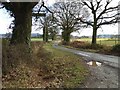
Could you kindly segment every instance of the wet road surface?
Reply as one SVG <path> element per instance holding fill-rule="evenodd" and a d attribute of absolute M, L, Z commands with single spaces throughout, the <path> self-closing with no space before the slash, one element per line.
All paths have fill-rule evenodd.
<path fill-rule="evenodd" d="M 105 55 L 94 53 L 87 52 L 71 49 L 69 49 L 61 46 L 55 45 L 53 45 L 53 47 L 58 49 L 74 53 L 75 54 L 79 55 L 83 57 L 85 61 L 88 66 L 89 69 L 91 73 L 90 75 L 84 83 L 80 85 L 80 88 L 117 88 L 119 87 L 118 82 L 118 73 L 119 67 L 118 63 L 119 65 L 118 61 L 120 57 L 109 55 Z"/>

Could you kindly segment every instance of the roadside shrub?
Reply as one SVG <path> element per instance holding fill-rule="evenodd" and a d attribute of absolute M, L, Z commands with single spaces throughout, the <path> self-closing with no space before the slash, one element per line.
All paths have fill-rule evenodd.
<path fill-rule="evenodd" d="M 85 42 L 81 41 L 73 41 L 75 42 L 71 42 L 69 45 L 76 48 L 86 48 L 84 47 L 88 46 Z"/>
<path fill-rule="evenodd" d="M 26 50 L 25 50 L 25 46 L 21 44 L 17 45 L 13 46 L 15 45 L 9 45 L 9 42 L 8 44 L 6 40 L 5 44 L 3 41 L 2 52 L 2 68 L 3 74 L 7 74 L 9 72 L 14 68 L 18 68 L 16 67 L 22 63 L 22 62 L 26 63 L 30 63 L 31 61 L 31 56 L 28 52 L 24 52 L 28 50 Z M 27 49 L 27 46 L 26 48 Z"/>
<path fill-rule="evenodd" d="M 2 82 L 3 87 L 11 87 L 9 88 L 19 87 L 19 86 L 24 88 L 25 87 L 39 87 L 43 86 L 42 88 L 45 86 L 47 86 L 40 83 L 44 81 L 42 81 L 44 76 L 48 77 L 52 74 L 50 70 L 51 70 L 49 62 L 50 63 L 52 63 L 51 56 L 51 52 L 49 52 L 43 48 L 43 42 L 31 42 L 31 53 L 27 53 L 25 49 L 25 46 L 21 44 L 15 46 L 13 45 L 9 45 L 9 42 L 7 41 L 2 41 L 5 43 L 2 43 L 3 45 L 2 51 L 3 49 L 2 56 Z M 27 47 L 26 48 L 27 50 Z"/>
<path fill-rule="evenodd" d="M 120 53 L 120 44 L 117 44 L 112 47 L 112 51 L 115 52 Z"/>
<path fill-rule="evenodd" d="M 50 53 L 46 51 L 43 48 L 43 44 L 45 43 L 41 42 L 32 42 L 31 45 L 31 50 L 32 52 L 30 53 L 26 51 L 28 50 L 24 50 L 29 48 L 27 46 L 25 49 L 25 45 L 21 44 L 15 45 L 9 45 L 9 42 L 6 40 L 5 39 L 2 43 L 2 71 L 4 75 L 10 72 L 14 69 L 18 67 L 20 65 L 25 64 L 31 67 L 40 67 L 41 64 L 39 63 L 47 62 L 45 61 L 50 59 Z"/>
<path fill-rule="evenodd" d="M 43 44 L 45 43 L 41 42 L 32 42 L 32 52 L 34 56 L 35 59 L 35 56 L 37 60 L 38 58 L 42 60 L 48 60 L 52 57 L 51 56 L 50 52 L 46 51 L 43 47 Z"/>
<path fill-rule="evenodd" d="M 73 41 L 75 42 L 71 42 L 69 45 L 76 48 L 89 49 L 102 49 L 104 47 L 101 45 L 97 44 L 93 45 L 89 43 L 82 41 Z"/>
<path fill-rule="evenodd" d="M 89 49 L 103 49 L 104 46 L 99 44 L 92 45 L 91 43 L 91 48 Z"/>
<path fill-rule="evenodd" d="M 69 45 L 69 42 L 63 41 L 60 43 L 63 45 Z"/>

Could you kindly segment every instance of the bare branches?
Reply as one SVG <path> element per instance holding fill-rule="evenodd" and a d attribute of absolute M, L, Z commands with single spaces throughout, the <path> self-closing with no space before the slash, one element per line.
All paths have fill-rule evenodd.
<path fill-rule="evenodd" d="M 44 5 L 44 1 L 42 1 L 42 4 L 39 9 L 38 12 L 38 14 L 43 6 L 47 11 L 48 11 L 53 14 L 54 13 L 50 10 L 49 9 L 49 8 Z"/>
<path fill-rule="evenodd" d="M 92 7 L 88 5 L 88 3 L 87 2 L 83 2 L 84 4 L 85 5 L 90 9 L 92 10 Z"/>
<path fill-rule="evenodd" d="M 82 7 L 80 2 L 80 5 L 76 5 L 79 4 L 74 2 L 72 3 L 69 2 L 69 3 L 60 2 L 62 3 L 56 3 L 54 7 L 55 7 L 55 11 L 56 13 L 55 14 L 58 22 L 57 22 L 60 27 L 61 27 L 63 31 L 64 31 L 68 30 L 66 31 L 70 33 L 74 31 L 79 30 L 81 25 L 79 20 L 77 20 L 78 16 L 78 14 L 79 16 L 81 12 L 80 11 Z"/>
<path fill-rule="evenodd" d="M 103 6 L 103 4 L 102 4 L 102 0 L 97 1 L 99 0 L 91 1 L 91 2 L 89 0 L 90 4 L 87 3 L 87 1 L 86 2 L 84 1 L 83 3 L 84 3 L 85 6 L 87 6 L 92 11 L 93 14 L 93 17 L 94 17 L 94 22 L 98 22 L 99 19 L 115 19 L 117 15 L 117 14 L 112 14 L 111 16 L 109 13 L 114 12 L 118 8 L 118 6 L 115 6 L 115 7 L 108 7 L 109 5 L 112 2 L 112 0 L 106 0 L 106 4 L 104 5 L 104 9 L 101 9 L 101 7 Z M 82 19 L 81 22 L 88 24 L 87 24 L 92 26 L 90 23 L 91 22 L 83 21 Z M 109 16 L 105 16 L 105 14 L 109 14 Z M 99 12 L 98 10 L 101 9 L 101 12 Z M 94 7 L 94 4 L 96 5 L 96 8 Z M 100 25 L 103 25 L 104 23 L 100 24 Z M 98 11 L 99 13 L 97 13 Z M 96 3 L 96 4 L 95 3 Z M 106 24 L 106 23 L 105 23 Z M 96 25 L 97 25 L 97 24 Z"/>
<path fill-rule="evenodd" d="M 111 7 L 107 8 L 108 4 L 106 4 L 105 9 L 101 12 L 97 18 L 97 20 L 100 19 L 100 18 L 102 15 L 112 11 L 113 11 L 113 9 L 115 9 L 119 6 L 114 7 Z M 110 10 L 111 10 L 111 11 L 110 11 Z"/>
<path fill-rule="evenodd" d="M 92 13 L 91 16 L 92 14 L 92 18 L 91 19 L 93 20 L 87 21 L 89 20 L 85 20 L 81 18 L 80 19 L 81 22 L 86 24 L 90 26 L 92 26 L 93 30 L 92 43 L 92 44 L 96 44 L 96 40 L 97 32 L 98 28 L 99 28 L 103 25 L 107 25 L 115 23 L 117 23 L 117 15 L 119 15 L 115 13 L 117 13 L 117 10 L 118 6 L 110 6 L 110 5 L 112 1 L 113 0 L 106 0 L 106 3 L 103 4 L 103 2 L 101 2 L 105 0 L 99 0 L 100 1 L 96 0 L 92 0 L 92 1 L 87 1 L 85 2 L 84 0 L 84 5 L 88 7 Z M 89 4 L 87 3 L 89 2 Z"/>
<path fill-rule="evenodd" d="M 38 13 L 40 12 L 42 7 L 44 7 L 47 11 L 51 13 L 53 17 L 53 12 L 46 6 L 44 5 L 44 1 L 42 1 L 42 3 L 39 8 L 36 14 L 35 12 L 33 15 L 36 16 L 36 22 L 38 18 L 38 17 L 42 15 L 45 16 L 47 15 L 44 13 Z"/>
<path fill-rule="evenodd" d="M 115 19 L 113 19 L 109 21 L 105 21 L 103 22 L 98 24 L 97 26 L 99 27 L 103 25 L 114 24 L 112 23 L 117 23 L 117 20 Z"/>
<path fill-rule="evenodd" d="M 92 22 L 90 22 L 82 20 L 82 18 L 78 18 L 76 19 L 81 21 L 81 22 L 91 26 L 93 26 Z"/>
<path fill-rule="evenodd" d="M 97 6 L 95 10 L 96 11 L 103 5 L 100 5 L 100 4 L 102 0 L 98 1 L 96 0 L 97 4 Z"/>
<path fill-rule="evenodd" d="M 115 15 L 103 17 L 99 18 L 100 19 L 111 19 L 117 17 L 118 14 L 115 14 Z"/>

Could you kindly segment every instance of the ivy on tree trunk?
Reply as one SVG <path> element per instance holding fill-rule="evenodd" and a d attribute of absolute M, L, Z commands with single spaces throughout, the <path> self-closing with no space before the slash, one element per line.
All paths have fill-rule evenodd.
<path fill-rule="evenodd" d="M 15 13 L 14 12 L 15 18 L 14 16 L 15 20 L 14 19 L 15 26 L 13 30 L 13 33 L 10 44 L 16 45 L 17 44 L 24 44 L 29 45 L 30 48 L 30 44 L 31 32 L 32 18 L 32 10 L 31 10 L 28 8 L 24 8 L 24 10 L 21 10 L 21 9 Z"/>

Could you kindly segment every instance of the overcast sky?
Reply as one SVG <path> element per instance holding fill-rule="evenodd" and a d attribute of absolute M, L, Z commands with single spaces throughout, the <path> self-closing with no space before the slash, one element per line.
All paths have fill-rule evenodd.
<path fill-rule="evenodd" d="M 0 34 L 4 34 L 12 31 L 8 29 L 8 28 L 10 24 L 13 19 L 13 18 L 10 17 L 8 13 L 8 11 L 7 13 L 5 9 L 0 9 Z M 111 25 L 103 26 L 101 30 L 100 28 L 98 31 L 98 34 L 118 34 L 118 24 L 114 25 Z M 82 29 L 78 32 L 80 32 L 80 35 L 79 33 L 75 33 L 75 32 L 71 34 L 74 35 L 83 36 L 84 35 L 88 36 L 92 36 L 92 28 L 88 28 L 86 29 Z M 45 4 L 50 6 L 51 5 L 56 2 L 54 1 L 56 0 L 45 0 Z M 113 5 L 117 5 L 120 0 L 113 0 L 113 1 L 112 5 L 115 6 Z M 41 33 L 42 35 L 42 30 L 40 31 L 35 31 L 33 28 L 32 33 Z"/>

